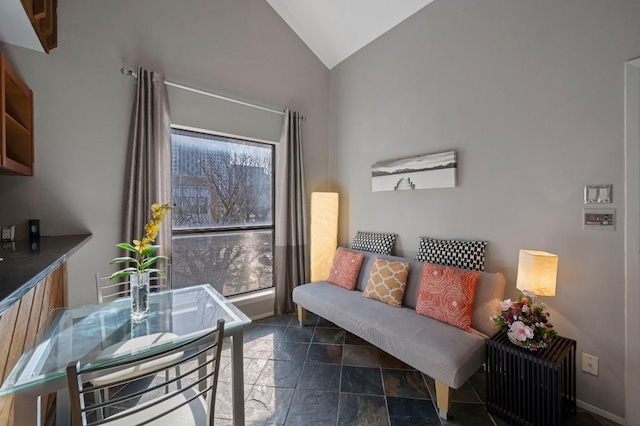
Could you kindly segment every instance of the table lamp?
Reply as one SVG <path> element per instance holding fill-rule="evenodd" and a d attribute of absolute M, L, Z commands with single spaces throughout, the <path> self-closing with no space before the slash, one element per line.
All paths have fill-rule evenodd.
<path fill-rule="evenodd" d="M 558 259 L 557 255 L 542 251 L 528 250 L 520 250 L 518 268 L 516 288 L 522 291 L 527 290 L 533 292 L 538 296 L 555 296 Z"/>
<path fill-rule="evenodd" d="M 312 192 L 311 197 L 310 250 L 310 258 L 311 282 L 323 281 L 328 278 L 333 259 L 337 246 L 338 220 L 339 194 L 334 192 Z"/>

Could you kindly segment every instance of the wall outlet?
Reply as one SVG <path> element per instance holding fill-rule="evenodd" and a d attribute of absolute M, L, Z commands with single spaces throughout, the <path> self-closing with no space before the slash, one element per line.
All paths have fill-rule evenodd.
<path fill-rule="evenodd" d="M 582 371 L 595 376 L 598 376 L 598 357 L 588 354 L 582 352 Z"/>

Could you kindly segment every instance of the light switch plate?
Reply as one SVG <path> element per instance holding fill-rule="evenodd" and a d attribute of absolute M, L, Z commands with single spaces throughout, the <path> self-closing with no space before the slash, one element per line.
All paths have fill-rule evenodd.
<path fill-rule="evenodd" d="M 612 184 L 601 184 L 599 185 L 586 185 L 584 189 L 584 204 L 612 204 Z"/>

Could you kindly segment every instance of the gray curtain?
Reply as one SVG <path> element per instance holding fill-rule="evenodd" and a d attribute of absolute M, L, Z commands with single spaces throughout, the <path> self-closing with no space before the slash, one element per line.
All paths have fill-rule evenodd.
<path fill-rule="evenodd" d="M 138 68 L 136 91 L 133 109 L 125 177 L 123 220 L 123 241 L 130 242 L 134 239 L 141 239 L 144 235 L 144 227 L 152 213 L 150 208 L 153 203 L 163 204 L 171 202 L 171 164 L 170 119 L 167 93 L 162 74 Z M 171 223 L 162 223 L 156 243 L 162 246 L 160 253 L 169 256 L 171 252 Z M 165 220 L 170 220 L 170 214 Z"/>
<path fill-rule="evenodd" d="M 302 142 L 300 122 L 301 118 L 299 113 L 285 110 L 281 140 L 276 150 L 276 159 L 277 163 L 276 172 L 275 239 L 274 263 L 275 295 L 275 303 L 274 310 L 277 315 L 293 311 L 292 291 L 296 286 L 309 282 L 310 274 L 309 263 L 307 219 L 307 207 L 303 165 Z"/>

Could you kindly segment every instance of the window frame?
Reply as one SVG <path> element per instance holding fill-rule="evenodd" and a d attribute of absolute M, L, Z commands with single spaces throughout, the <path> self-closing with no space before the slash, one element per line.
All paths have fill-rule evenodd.
<path fill-rule="evenodd" d="M 171 123 L 170 130 L 178 130 L 215 136 L 236 139 L 242 141 L 258 143 L 272 146 L 272 158 L 271 177 L 272 181 L 271 202 L 271 225 L 265 225 L 224 226 L 218 227 L 197 227 L 186 229 L 174 229 L 172 222 L 171 231 L 172 240 L 175 236 L 193 235 L 220 234 L 235 232 L 258 230 L 271 231 L 271 241 L 272 259 L 275 251 L 276 229 L 275 225 L 276 221 L 275 215 L 276 203 L 276 179 L 277 149 L 279 142 L 256 138 L 243 136 L 221 132 L 187 126 Z M 275 288 L 275 275 L 273 265 L 271 274 L 272 278 L 272 286 L 224 296 L 231 297 L 246 296 L 260 291 L 271 290 Z M 173 142 L 170 143 L 171 153 L 173 152 Z M 173 198 L 173 189 L 172 191 L 172 200 Z M 173 172 L 171 176 L 173 180 Z"/>

